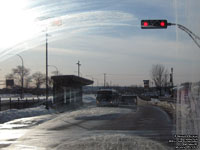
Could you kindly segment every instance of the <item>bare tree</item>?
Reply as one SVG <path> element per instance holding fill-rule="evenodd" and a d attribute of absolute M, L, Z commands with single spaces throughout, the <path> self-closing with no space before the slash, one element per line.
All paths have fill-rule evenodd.
<path fill-rule="evenodd" d="M 22 80 L 23 79 L 28 82 L 30 82 L 30 80 L 25 80 L 31 76 L 29 76 L 30 72 L 30 69 L 23 67 L 22 69 L 22 66 L 18 66 L 15 68 L 13 68 L 11 73 L 6 75 L 6 78 L 9 79 L 14 79 L 16 84 L 16 85 L 21 86 Z"/>
<path fill-rule="evenodd" d="M 28 88 L 30 87 L 30 83 L 32 82 L 32 76 L 29 76 L 25 78 L 25 87 Z"/>
<path fill-rule="evenodd" d="M 169 83 L 170 74 L 168 70 L 166 69 L 165 68 L 164 79 L 164 87 L 167 87 Z"/>
<path fill-rule="evenodd" d="M 37 72 L 33 74 L 32 77 L 34 81 L 36 87 L 38 90 L 41 86 L 41 85 L 45 83 L 46 77 L 45 79 L 45 74 L 44 74 L 40 72 Z"/>
<path fill-rule="evenodd" d="M 162 86 L 163 87 L 167 86 L 169 78 L 169 72 L 165 66 L 160 64 L 155 64 L 157 65 L 153 65 L 151 71 L 151 77 L 154 82 L 155 86 L 160 90 L 160 95 L 161 93 Z"/>
<path fill-rule="evenodd" d="M 52 88 L 53 86 L 53 81 L 49 76 L 48 81 L 49 88 Z"/>
<path fill-rule="evenodd" d="M 8 74 L 5 76 L 7 80 L 8 79 L 14 79 L 14 75 L 11 73 L 9 74 Z"/>

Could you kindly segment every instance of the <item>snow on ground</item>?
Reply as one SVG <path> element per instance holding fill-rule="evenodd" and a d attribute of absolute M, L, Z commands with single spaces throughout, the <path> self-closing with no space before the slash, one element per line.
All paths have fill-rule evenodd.
<path fill-rule="evenodd" d="M 28 117 L 39 116 L 49 114 L 51 114 L 57 112 L 52 109 L 47 110 L 44 105 L 41 106 L 32 108 L 20 109 L 13 109 L 4 111 L 0 111 L 0 123 L 3 123 L 16 119 Z M 90 102 L 94 103 L 95 101 L 95 96 L 91 94 L 92 95 L 83 95 L 83 102 L 86 103 L 92 103 Z"/>
<path fill-rule="evenodd" d="M 81 129 L 79 132 L 80 128 L 76 128 L 76 133 L 71 130 L 68 134 L 66 131 L 66 136 L 71 138 L 70 139 L 66 138 L 62 134 L 62 139 L 59 140 L 63 142 L 56 142 L 59 143 L 56 147 L 55 150 L 131 150 L 140 150 L 144 149 L 153 150 L 165 150 L 169 148 L 165 146 L 164 146 L 158 142 L 142 137 L 137 136 L 133 135 L 127 131 L 109 131 L 109 130 L 105 132 L 103 131 L 85 131 Z M 109 115 L 110 119 L 116 115 L 120 113 L 121 114 L 125 114 L 130 112 L 133 111 L 132 109 L 115 107 L 92 107 L 90 108 L 85 108 L 75 111 L 69 113 L 65 113 L 54 119 L 48 122 L 42 126 L 40 127 L 51 131 L 63 128 L 67 125 L 66 123 L 72 124 L 76 124 L 79 120 L 84 119 L 100 118 L 102 120 L 106 120 Z"/>
<path fill-rule="evenodd" d="M 53 119 L 60 115 L 61 114 L 56 111 L 51 109 L 47 110 L 46 111 L 45 106 L 41 106 L 33 108 L 19 109 L 21 110 L 15 109 L 14 109 L 3 111 L 0 112 L 0 150 L 2 147 L 6 147 L 8 145 L 17 143 L 16 139 L 17 139 L 23 136 L 29 131 L 30 131 L 30 127 L 37 126 L 35 125 L 41 124 L 48 121 Z M 87 101 L 89 103 L 91 102 L 89 101 L 93 101 L 95 102 L 94 96 L 92 95 L 87 95 L 83 98 L 85 103 Z M 68 106 L 65 110 L 69 112 L 73 111 L 71 108 L 70 110 Z M 89 106 L 85 106 L 82 108 L 86 108 Z"/>
<path fill-rule="evenodd" d="M 13 100 L 18 100 L 18 98 L 21 99 L 20 96 L 20 94 L 0 94 L 1 101 L 7 101 L 11 98 Z M 29 94 L 24 94 L 23 97 L 24 95 L 23 100 L 27 100 L 25 99 L 30 100 L 34 99 L 32 98 L 37 99 L 46 99 L 46 96 L 44 96 L 40 95 L 40 96 Z M 53 96 L 49 95 L 48 99 L 51 100 L 53 99 Z"/>
<path fill-rule="evenodd" d="M 42 105 L 42 106 L 32 108 L 20 109 L 14 109 L 3 111 L 0 112 L 0 123 L 4 123 L 15 119 L 29 117 L 44 115 L 53 113 L 54 111 L 51 109 L 48 110 L 44 108 L 46 107 Z"/>
<path fill-rule="evenodd" d="M 131 136 L 123 134 L 115 134 L 111 135 L 98 135 L 84 138 L 70 142 L 64 142 L 57 147 L 56 146 L 56 150 L 148 150 L 166 150 L 166 147 L 157 142 L 144 138 L 136 136 Z"/>
<path fill-rule="evenodd" d="M 65 114 L 61 114 L 60 117 L 66 116 L 64 117 L 66 118 L 71 119 L 75 118 L 88 117 L 94 116 L 92 117 L 99 116 L 103 116 L 103 115 L 105 116 L 111 114 L 120 114 L 118 113 L 123 114 L 128 113 L 132 111 L 133 110 L 125 108 L 113 107 L 85 107 L 83 108 L 82 108 L 78 110 L 73 111 L 64 113 Z"/>
<path fill-rule="evenodd" d="M 91 118 L 100 118 L 101 120 L 108 119 L 107 117 L 114 117 L 118 114 L 124 114 L 132 112 L 133 110 L 128 108 L 110 107 L 96 107 L 95 96 L 93 95 L 85 95 L 83 99 L 85 103 L 90 103 L 89 107 L 84 107 L 78 110 L 64 113 L 53 119 L 41 125 L 38 129 L 45 129 L 47 133 L 50 131 L 60 132 L 65 132 L 57 138 L 55 145 L 58 145 L 52 149 L 59 150 L 130 150 L 128 149 L 135 150 L 140 150 L 144 149 L 155 150 L 164 150 L 169 149 L 159 143 L 146 138 L 133 135 L 127 131 L 99 131 L 85 130 L 84 126 L 77 124 L 83 119 L 89 119 L 94 120 Z M 69 130 L 64 129 L 73 124 L 75 125 L 74 129 L 72 126 Z M 95 124 L 96 122 L 91 122 Z"/>
<path fill-rule="evenodd" d="M 136 136 L 131 135 L 130 131 L 109 131 L 87 130 L 88 125 L 102 122 L 97 120 L 95 122 L 91 122 L 87 125 L 87 121 L 80 126 L 78 123 L 81 123 L 81 118 L 92 119 L 89 117 L 101 117 L 101 120 L 105 119 L 105 120 L 109 119 L 107 115 L 112 114 L 111 116 L 118 114 L 125 114 L 130 112 L 134 110 L 128 108 L 110 107 L 96 107 L 95 96 L 93 95 L 83 95 L 83 101 L 86 105 L 79 109 L 74 111 L 70 110 L 70 111 L 59 114 L 51 115 L 55 117 L 41 124 L 32 129 L 23 131 L 20 130 L 22 129 L 24 130 L 23 125 L 29 124 L 33 124 L 44 120 L 43 116 L 34 117 L 34 119 L 28 118 L 24 118 L 15 120 L 8 123 L 7 125 L 18 124 L 18 128 L 15 130 L 11 130 L 10 136 L 7 138 L 0 139 L 0 141 L 7 142 L 6 144 L 12 143 L 11 147 L 6 147 L 5 149 L 14 150 L 21 149 L 36 149 L 41 150 L 45 149 L 68 150 L 129 150 L 127 149 L 136 150 L 142 149 L 157 150 L 163 150 L 167 148 L 157 142 L 147 139 L 143 137 Z M 32 116 L 35 112 L 35 115 L 48 114 L 50 113 L 42 106 L 40 107 L 26 110 L 12 110 L 7 112 L 8 116 L 11 116 L 11 118 L 16 118 L 18 112 L 18 117 L 24 117 L 26 113 Z M 21 137 L 22 143 L 18 139 L 17 144 L 9 140 L 12 136 L 16 136 L 12 133 L 20 131 L 20 134 L 14 133 L 17 135 L 16 139 Z M 9 133 L 9 130 L 5 130 L 5 134 Z M 4 133 L 3 129 L 1 134 Z M 3 116 L 7 115 L 5 113 Z M 25 141 L 24 144 L 23 137 Z M 12 115 L 10 114 L 12 111 Z M 24 135 L 27 134 L 28 136 Z"/>

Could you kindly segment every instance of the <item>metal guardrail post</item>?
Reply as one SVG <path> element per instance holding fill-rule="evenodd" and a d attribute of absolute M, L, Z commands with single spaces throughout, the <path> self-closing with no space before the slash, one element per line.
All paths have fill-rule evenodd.
<path fill-rule="evenodd" d="M 0 98 L 0 112 L 1 110 L 1 96 Z"/>
<path fill-rule="evenodd" d="M 27 99 L 26 97 L 26 108 L 28 104 Z"/>
<path fill-rule="evenodd" d="M 20 108 L 19 101 L 19 97 L 18 100 L 18 110 Z"/>

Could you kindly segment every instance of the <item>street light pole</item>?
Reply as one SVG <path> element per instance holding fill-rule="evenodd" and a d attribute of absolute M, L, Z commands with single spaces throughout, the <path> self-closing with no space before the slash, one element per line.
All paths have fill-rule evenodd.
<path fill-rule="evenodd" d="M 21 82 L 21 96 L 20 96 L 22 100 L 23 96 L 23 92 L 24 78 L 24 62 L 22 56 L 18 54 L 7 54 L 10 55 L 14 55 L 18 56 L 21 60 L 22 64 L 22 68 L 20 69 L 22 69 Z"/>
<path fill-rule="evenodd" d="M 22 63 L 22 70 L 21 83 L 21 100 L 23 97 L 23 91 L 24 77 L 24 62 L 22 56 L 18 54 L 15 55 L 17 56 L 21 59 Z"/>
<path fill-rule="evenodd" d="M 48 107 L 48 38 L 47 27 L 46 29 L 46 109 L 50 109 Z"/>
<path fill-rule="evenodd" d="M 46 109 L 48 109 L 48 29 L 46 26 Z M 42 20 L 46 20 L 50 18 L 54 18 L 52 17 L 40 17 L 37 19 L 44 21 Z M 53 24 L 59 26 L 61 25 L 62 25 L 62 24 L 61 20 L 58 21 Z"/>
<path fill-rule="evenodd" d="M 22 64 L 22 68 L 20 69 L 22 69 L 21 80 L 21 96 L 20 96 L 22 100 L 23 96 L 23 92 L 24 78 L 24 62 L 22 56 L 18 54 L 8 54 L 10 55 L 14 55 L 18 56 L 21 60 Z"/>

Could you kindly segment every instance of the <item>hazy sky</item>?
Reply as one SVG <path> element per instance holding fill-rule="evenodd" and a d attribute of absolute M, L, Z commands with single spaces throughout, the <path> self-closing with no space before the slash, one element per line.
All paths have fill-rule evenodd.
<path fill-rule="evenodd" d="M 0 3 L 0 16 L 2 22 L 0 26 L 0 37 L 1 41 L 0 48 L 0 56 L 1 60 L 0 65 L 0 78 L 4 79 L 5 75 L 11 71 L 11 69 L 21 64 L 20 58 L 13 55 L 17 53 L 23 56 L 25 67 L 30 68 L 32 73 L 38 71 L 45 72 L 45 30 L 48 29 L 49 37 L 49 64 L 56 66 L 62 74 L 77 74 L 77 63 L 79 59 L 81 63 L 81 76 L 95 79 L 95 83 L 103 84 L 103 73 L 107 73 L 107 82 L 114 84 L 125 85 L 143 85 L 143 79 L 150 79 L 150 71 L 153 64 L 163 64 L 169 69 L 174 67 L 174 79 L 176 83 L 188 81 L 200 81 L 200 50 L 189 37 L 187 34 L 173 26 L 169 27 L 165 30 L 141 30 L 140 25 L 141 19 L 166 19 L 170 22 L 176 22 L 185 25 L 200 36 L 200 9 L 199 11 L 200 2 L 196 0 L 137 0 L 46 0 L 19 0 L 17 1 L 7 0 Z M 49 74 L 56 69 L 49 67 Z"/>

